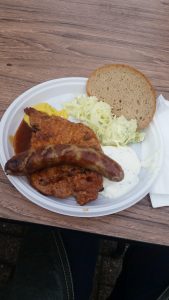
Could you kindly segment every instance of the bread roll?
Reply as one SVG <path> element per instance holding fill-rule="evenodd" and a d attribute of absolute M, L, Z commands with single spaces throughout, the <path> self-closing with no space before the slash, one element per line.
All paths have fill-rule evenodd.
<path fill-rule="evenodd" d="M 133 119 L 137 119 L 138 129 L 142 129 L 148 126 L 152 119 L 154 115 L 156 107 L 156 97 L 155 92 L 149 80 L 139 71 L 130 66 L 126 65 L 116 64 L 102 66 L 101 67 L 92 72 L 87 82 L 87 94 L 91 96 L 96 96 L 100 100 L 104 101 L 111 105 L 113 113 L 118 116 L 124 115 L 128 120 Z"/>

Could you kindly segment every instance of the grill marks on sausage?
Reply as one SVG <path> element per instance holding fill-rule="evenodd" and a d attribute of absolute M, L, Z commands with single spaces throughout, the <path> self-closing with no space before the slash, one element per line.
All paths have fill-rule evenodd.
<path fill-rule="evenodd" d="M 73 165 L 94 171 L 106 177 L 111 180 L 115 181 L 119 181 L 123 179 L 124 175 L 123 171 L 119 164 L 102 153 L 94 149 L 81 147 L 74 145 L 68 145 L 61 144 L 57 145 L 52 145 L 40 148 L 41 149 L 27 151 L 23 153 L 17 155 L 13 157 L 7 162 L 5 166 L 5 170 L 7 174 L 16 175 L 27 175 L 43 169 L 55 166 L 64 164 Z"/>

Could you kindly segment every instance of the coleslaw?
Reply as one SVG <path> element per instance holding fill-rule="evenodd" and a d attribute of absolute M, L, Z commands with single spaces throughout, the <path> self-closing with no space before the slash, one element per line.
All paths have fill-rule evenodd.
<path fill-rule="evenodd" d="M 130 143 L 135 143 L 143 141 L 144 137 L 144 132 L 137 132 L 137 121 L 134 119 L 128 120 L 123 116 L 118 117 L 112 114 L 111 107 L 110 105 L 102 101 L 100 101 L 94 96 L 79 95 L 70 102 L 66 103 L 64 107 L 70 116 L 75 118 L 81 121 L 92 129 L 96 134 L 102 145 L 124 146 Z"/>

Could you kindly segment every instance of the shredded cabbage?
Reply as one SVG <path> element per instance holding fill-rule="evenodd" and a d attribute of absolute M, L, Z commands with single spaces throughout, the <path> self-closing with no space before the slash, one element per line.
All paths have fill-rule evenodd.
<path fill-rule="evenodd" d="M 102 101 L 98 101 L 98 99 L 94 96 L 89 97 L 85 95 L 80 95 L 72 100 L 72 101 L 65 104 L 64 107 L 67 111 L 70 116 L 75 118 L 83 122 L 91 128 L 96 134 L 102 145 L 122 146 L 126 145 L 130 143 L 134 143 L 142 141 L 144 138 L 144 133 L 138 132 L 137 129 L 137 121 L 134 119 L 128 121 L 124 116 L 117 117 L 112 115 L 111 109 L 110 105 Z"/>

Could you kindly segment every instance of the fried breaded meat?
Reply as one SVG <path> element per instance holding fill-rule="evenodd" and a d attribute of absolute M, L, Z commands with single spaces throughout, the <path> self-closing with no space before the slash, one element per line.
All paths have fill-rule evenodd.
<path fill-rule="evenodd" d="M 103 180 L 101 175 L 93 171 L 91 171 L 78 167 L 67 165 L 61 165 L 56 167 L 52 167 L 33 173 L 29 178 L 31 185 L 40 192 L 46 195 L 55 196 L 61 198 L 66 198 L 70 196 L 74 196 L 79 204 L 83 205 L 90 201 L 94 200 L 98 197 L 98 192 L 102 190 L 103 186 Z M 84 147 L 90 147 L 95 149 L 101 151 L 101 147 L 95 133 L 88 127 L 83 124 L 71 122 L 63 118 L 55 116 L 49 116 L 32 108 L 25 108 L 25 113 L 29 115 L 30 123 L 33 131 L 31 141 L 31 148 L 36 149 L 40 147 L 52 144 L 73 144 Z"/>

